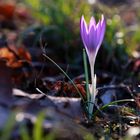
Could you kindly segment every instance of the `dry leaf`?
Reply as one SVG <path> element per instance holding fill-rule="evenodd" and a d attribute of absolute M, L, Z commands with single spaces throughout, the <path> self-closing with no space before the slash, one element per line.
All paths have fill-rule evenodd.
<path fill-rule="evenodd" d="M 0 16 L 1 18 L 0 19 L 7 20 L 9 20 L 13 18 L 15 9 L 15 5 L 11 3 L 4 3 L 6 4 L 2 3 L 0 5 Z"/>
<path fill-rule="evenodd" d="M 5 59 L 7 63 L 7 66 L 14 68 L 17 68 L 22 66 L 23 62 L 29 62 L 31 61 L 31 57 L 28 51 L 23 48 L 24 47 L 16 48 L 17 47 L 11 48 L 13 49 L 6 47 L 2 47 L 4 48 L 0 48 L 0 58 Z"/>

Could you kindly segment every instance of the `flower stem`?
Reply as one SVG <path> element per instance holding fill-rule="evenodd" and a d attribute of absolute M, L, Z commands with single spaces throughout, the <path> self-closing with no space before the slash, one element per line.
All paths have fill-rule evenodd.
<path fill-rule="evenodd" d="M 87 50 L 83 49 L 83 60 L 84 64 L 85 76 L 86 84 L 86 88 L 87 102 L 87 107 L 89 113 L 89 111 L 90 97 L 89 85 L 88 72 L 87 60 L 86 55 L 86 51 Z"/>
<path fill-rule="evenodd" d="M 94 104 L 95 100 L 96 90 L 96 76 L 94 75 L 94 71 L 95 59 L 90 59 L 90 63 L 91 75 L 91 80 L 90 93 L 90 101 L 91 103 L 89 105 L 89 109 L 90 119 L 91 119 L 93 111 Z"/>

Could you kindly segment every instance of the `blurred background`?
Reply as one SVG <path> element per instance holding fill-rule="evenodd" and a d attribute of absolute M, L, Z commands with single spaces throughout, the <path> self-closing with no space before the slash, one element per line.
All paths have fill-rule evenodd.
<path fill-rule="evenodd" d="M 14 69 L 18 69 L 22 67 L 26 67 L 28 62 L 39 72 L 43 67 L 44 69 L 40 76 L 53 76 L 58 75 L 58 69 L 51 63 L 45 60 L 42 56 L 42 49 L 46 48 L 45 49 L 47 55 L 51 58 L 58 64 L 73 78 L 76 76 L 83 74 L 84 70 L 83 65 L 82 52 L 83 46 L 80 35 L 80 19 L 83 14 L 88 22 L 91 16 L 93 16 L 98 20 L 103 13 L 106 19 L 107 26 L 105 35 L 104 40 L 98 54 L 96 61 L 96 72 L 99 77 L 110 78 L 115 77 L 120 81 L 126 81 L 131 83 L 134 80 L 139 82 L 140 76 L 140 1 L 138 0 L 90 0 L 66 0 L 18 0 L 0 0 L 0 58 L 6 58 L 8 66 Z M 26 76 L 27 77 L 32 73 L 31 70 L 28 74 L 25 70 Z M 38 74 L 34 75 L 37 76 Z"/>

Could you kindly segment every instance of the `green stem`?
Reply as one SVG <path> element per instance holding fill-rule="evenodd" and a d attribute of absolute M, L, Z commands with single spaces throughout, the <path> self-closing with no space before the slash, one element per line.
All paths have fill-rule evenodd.
<path fill-rule="evenodd" d="M 88 102 L 90 99 L 89 86 L 88 72 L 88 69 L 87 62 L 85 49 L 83 49 L 83 58 L 84 66 L 85 74 L 86 86 L 87 100 Z"/>
<path fill-rule="evenodd" d="M 90 113 L 91 114 L 92 114 L 95 100 L 95 96 L 96 92 L 95 94 L 96 90 L 96 83 L 94 77 L 95 79 L 94 72 L 95 59 L 90 59 L 89 62 L 90 62 L 91 76 L 91 82 L 90 95 L 90 102 L 92 102 L 93 104 L 90 103 L 89 109 Z M 92 117 L 91 115 L 89 116 Z"/>
<path fill-rule="evenodd" d="M 87 102 L 88 102 L 87 107 L 88 107 L 88 112 L 89 112 L 89 106 L 90 106 L 90 103 L 89 103 L 90 102 L 89 79 L 88 79 L 88 66 L 87 66 L 87 58 L 86 58 L 86 52 L 85 49 L 83 49 L 83 62 L 84 62 L 85 80 L 86 80 L 86 95 L 87 95 Z M 89 114 L 91 114 L 89 113 Z M 90 117 L 89 118 L 90 118 Z"/>

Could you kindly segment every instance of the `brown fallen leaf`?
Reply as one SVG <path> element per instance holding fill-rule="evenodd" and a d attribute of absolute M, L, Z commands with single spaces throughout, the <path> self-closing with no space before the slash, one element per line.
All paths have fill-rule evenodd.
<path fill-rule="evenodd" d="M 58 81 L 52 86 L 52 90 L 53 89 L 58 92 L 63 92 L 66 93 L 65 96 L 70 97 L 79 97 L 79 95 L 77 91 L 73 85 L 73 84 L 66 82 Z M 86 92 L 84 88 L 84 85 L 82 84 L 76 84 L 77 87 L 80 92 L 85 99 L 86 97 Z M 60 96 L 63 96 L 61 93 L 60 94 Z"/>
<path fill-rule="evenodd" d="M 5 59 L 7 63 L 7 66 L 14 68 L 17 68 L 22 67 L 23 63 L 25 62 L 29 62 L 31 61 L 31 57 L 29 52 L 23 47 L 15 48 L 17 47 L 12 46 L 12 48 L 6 47 L 0 48 L 0 58 Z"/>
<path fill-rule="evenodd" d="M 12 3 L 2 3 L 1 1 L 0 6 L 0 16 L 1 18 L 0 19 L 7 20 L 9 20 L 13 18 L 15 9 L 15 5 Z"/>

